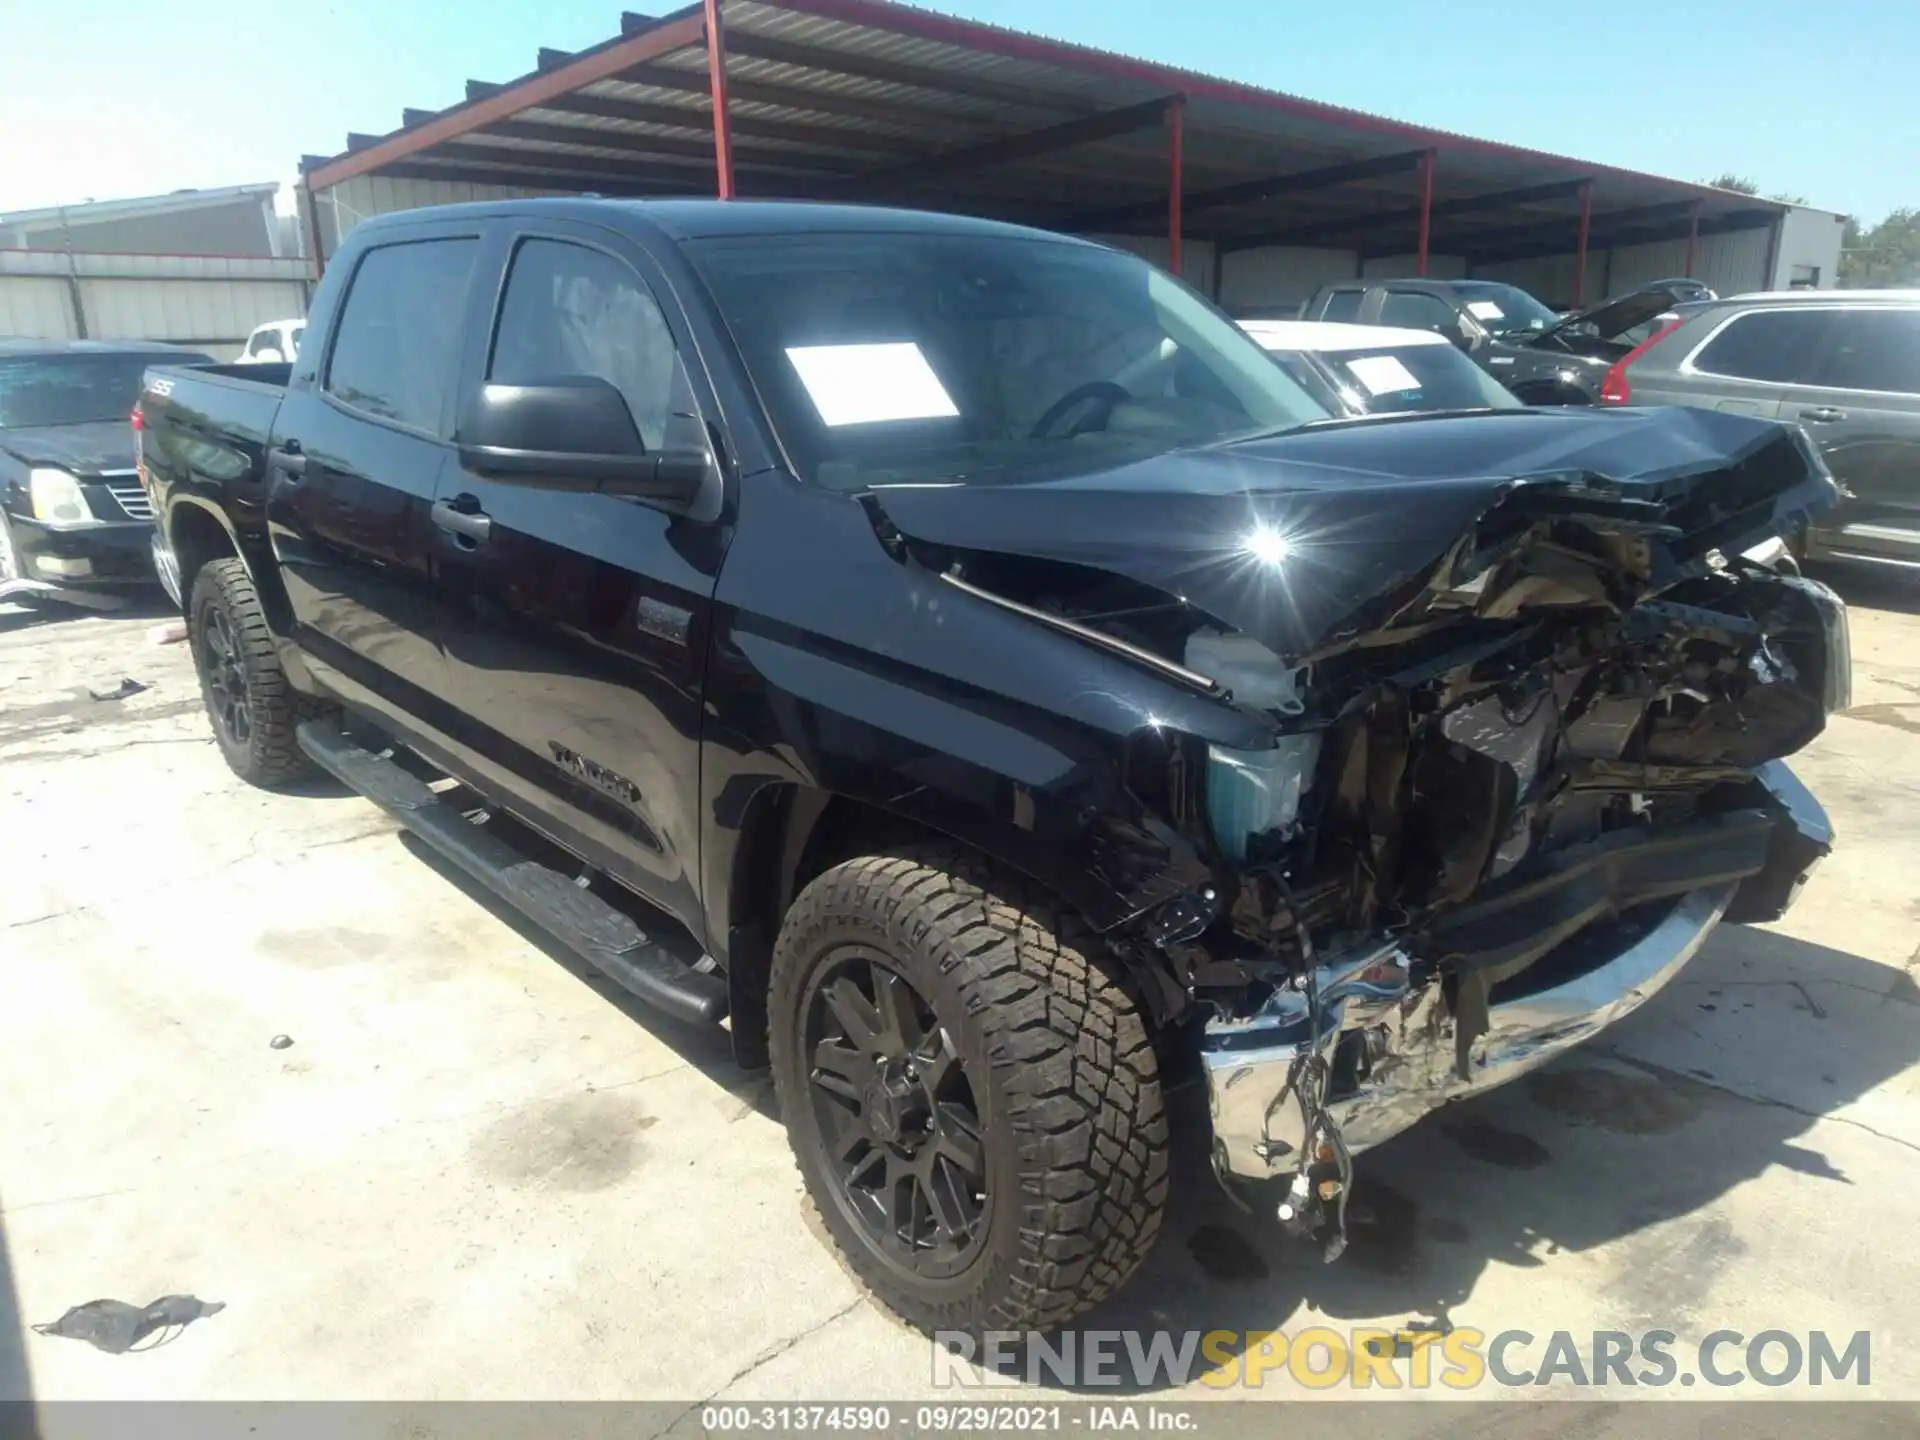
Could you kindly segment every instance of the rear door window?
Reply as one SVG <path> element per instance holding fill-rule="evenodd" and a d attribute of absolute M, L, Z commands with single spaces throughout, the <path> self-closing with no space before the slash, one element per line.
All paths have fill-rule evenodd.
<path fill-rule="evenodd" d="M 1859 391 L 1920 395 L 1920 310 L 1860 309 L 1825 312 L 1830 316 L 1826 348 L 1808 382 L 1816 386 Z"/>
<path fill-rule="evenodd" d="M 1383 300 L 1378 319 L 1378 324 L 1454 334 L 1459 328 L 1455 309 L 1444 301 L 1426 293 L 1390 290 Z"/>
<path fill-rule="evenodd" d="M 1814 361 L 1834 312 L 1822 310 L 1773 310 L 1740 314 L 1713 336 L 1690 360 L 1694 371 L 1728 378 L 1783 384 L 1810 383 Z"/>
<path fill-rule="evenodd" d="M 345 301 L 324 387 L 336 399 L 368 414 L 434 434 L 441 433 L 444 404 L 454 382 L 467 286 L 479 243 L 470 237 L 394 243 L 369 250 L 359 263 Z"/>
<path fill-rule="evenodd" d="M 1364 293 L 1361 289 L 1342 289 L 1333 291 L 1323 301 L 1318 313 L 1310 318 L 1336 322 L 1356 320 L 1359 314 Z"/>

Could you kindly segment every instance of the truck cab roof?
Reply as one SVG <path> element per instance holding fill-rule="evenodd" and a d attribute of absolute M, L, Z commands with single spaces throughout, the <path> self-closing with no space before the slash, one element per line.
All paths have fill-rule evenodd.
<path fill-rule="evenodd" d="M 1091 244 L 1059 233 L 961 215 L 861 205 L 781 200 L 725 201 L 695 198 L 620 200 L 588 196 L 540 198 L 434 207 L 429 211 L 405 211 L 369 218 L 354 229 L 357 237 L 428 219 L 439 221 L 535 214 L 625 228 L 652 229 L 673 239 L 806 233 L 901 232 L 1024 238 L 1074 245 Z"/>

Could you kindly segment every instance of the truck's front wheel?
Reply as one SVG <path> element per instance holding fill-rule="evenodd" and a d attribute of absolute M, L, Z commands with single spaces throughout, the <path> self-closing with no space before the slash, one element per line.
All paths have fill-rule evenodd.
<path fill-rule="evenodd" d="M 283 785 L 313 773 L 313 766 L 298 746 L 294 730 L 301 716 L 301 701 L 281 669 L 270 630 L 251 579 L 241 561 L 231 558 L 211 561 L 200 569 L 193 586 L 188 609 L 190 642 L 206 706 L 220 750 L 232 770 L 244 780 L 265 787 Z"/>
<path fill-rule="evenodd" d="M 1153 1047 L 1137 1007 L 1102 965 L 1094 938 L 1076 916 L 963 851 L 858 858 L 829 870 L 801 892 L 783 923 L 772 963 L 769 1036 L 775 1086 L 804 1182 L 822 1221 L 856 1273 L 897 1313 L 926 1330 L 1050 1330 L 1116 1290 L 1144 1258 L 1157 1235 L 1168 1188 L 1168 1132 Z"/>

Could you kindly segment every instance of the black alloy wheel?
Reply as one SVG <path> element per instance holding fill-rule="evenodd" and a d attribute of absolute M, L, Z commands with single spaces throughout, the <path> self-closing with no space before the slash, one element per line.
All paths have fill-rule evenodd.
<path fill-rule="evenodd" d="M 313 773 L 313 766 L 298 746 L 296 731 L 300 720 L 317 712 L 316 705 L 293 690 L 281 666 L 272 632 L 259 596 L 243 563 L 235 557 L 208 561 L 193 578 L 187 608 L 189 638 L 205 704 L 222 755 L 236 775 L 253 784 L 274 787 L 303 779 Z"/>
<path fill-rule="evenodd" d="M 992 1205 L 978 1109 L 964 1063 L 924 997 L 880 956 L 860 946 L 840 949 L 818 973 L 806 999 L 805 1043 L 810 1057 L 809 1098 L 837 1188 L 836 1199 L 883 1263 L 925 1280 L 952 1277 L 973 1262 L 986 1240 Z"/>
<path fill-rule="evenodd" d="M 1087 922 L 1036 885 L 969 850 L 935 841 L 896 852 L 855 856 L 812 877 L 783 915 L 768 972 L 768 1052 L 775 1090 L 811 1208 L 847 1267 L 895 1314 L 929 1333 L 1048 1330 L 1067 1323 L 1122 1285 L 1152 1247 L 1168 1195 L 1168 1129 L 1153 1041 L 1144 1016 Z"/>
<path fill-rule="evenodd" d="M 227 745 L 242 749 L 248 746 L 252 733 L 247 677 L 228 618 L 221 607 L 211 604 L 206 611 L 201 631 L 206 701 L 210 716 Z"/>

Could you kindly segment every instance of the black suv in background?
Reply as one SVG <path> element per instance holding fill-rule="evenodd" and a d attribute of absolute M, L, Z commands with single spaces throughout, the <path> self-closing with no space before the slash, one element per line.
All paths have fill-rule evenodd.
<path fill-rule="evenodd" d="M 1591 308 L 1561 316 L 1519 287 L 1494 281 L 1397 279 L 1370 283 L 1359 281 L 1323 287 L 1303 307 L 1300 318 L 1432 330 L 1461 347 L 1527 405 L 1593 404 L 1608 369 L 1632 348 L 1627 334 L 1677 305 L 1674 289 L 1665 284 L 1649 286 Z"/>
<path fill-rule="evenodd" d="M 1605 403 L 1690 405 L 1797 423 L 1812 437 L 1845 492 L 1840 506 L 1820 516 L 1803 538 L 1806 554 L 1920 566 L 1920 291 L 1790 292 L 1756 294 L 1681 307 L 1678 318 L 1622 359 L 1605 381 Z"/>

